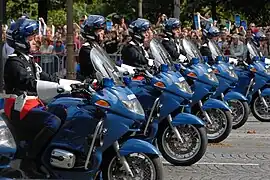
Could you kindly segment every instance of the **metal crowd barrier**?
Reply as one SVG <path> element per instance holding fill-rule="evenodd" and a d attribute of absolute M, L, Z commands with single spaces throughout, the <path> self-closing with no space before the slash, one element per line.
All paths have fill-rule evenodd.
<path fill-rule="evenodd" d="M 58 76 L 58 77 L 65 78 L 66 74 L 67 64 L 67 58 L 66 54 L 32 54 L 36 63 L 37 63 L 42 67 L 43 71 L 47 73 L 52 75 L 54 74 Z M 108 54 L 110 58 L 116 62 L 119 62 L 117 61 L 121 60 L 121 54 L 116 53 L 114 54 Z M 76 69 L 76 67 L 78 60 L 78 53 L 75 53 L 74 56 L 74 69 Z"/>

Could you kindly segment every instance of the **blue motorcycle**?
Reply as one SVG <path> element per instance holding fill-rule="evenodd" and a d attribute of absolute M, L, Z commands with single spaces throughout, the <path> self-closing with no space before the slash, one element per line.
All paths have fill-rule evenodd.
<path fill-rule="evenodd" d="M 216 63 L 211 66 L 207 64 L 208 60 L 208 57 L 203 57 L 200 55 L 201 60 L 211 68 L 213 69 L 219 81 L 219 85 L 216 92 L 210 97 L 221 100 L 226 103 L 228 104 L 232 111 L 233 120 L 232 124 L 234 130 L 235 129 L 242 127 L 248 119 L 250 111 L 249 105 L 248 104 L 247 99 L 244 95 L 237 92 L 231 90 L 237 85 L 237 84 L 239 80 L 234 68 L 233 65 L 232 65 L 228 63 L 229 59 L 228 58 L 230 57 L 224 57 L 222 53 L 217 45 L 214 41 L 209 39 L 208 42 L 208 46 L 211 52 L 213 60 L 214 58 Z"/>
<path fill-rule="evenodd" d="M 122 179 L 140 179 L 163 180 L 163 167 L 160 159 L 158 150 L 151 144 L 145 141 L 130 138 L 130 133 L 136 133 L 139 127 L 146 122 L 145 114 L 139 102 L 134 94 L 120 82 L 118 78 L 114 74 L 114 68 L 105 63 L 98 47 L 94 47 L 91 51 L 91 59 L 96 59 L 93 62 L 99 82 L 99 88 L 95 90 L 88 86 L 76 85 L 72 85 L 72 97 L 61 97 L 54 100 L 48 105 L 48 111 L 52 112 L 62 119 L 63 123 L 59 130 L 43 151 L 41 156 L 37 159 L 41 164 L 40 169 L 48 179 L 76 179 L 80 180 L 89 179 L 99 179 L 101 175 L 103 179 L 109 180 Z M 0 134 L 2 134 L 0 141 L 0 168 L 17 165 L 17 160 L 23 159 L 27 151 L 27 144 L 30 144 L 29 137 L 24 137 L 24 134 L 14 127 L 7 118 L 4 113 L 1 113 L 0 128 Z M 2 176 L 8 177 L 8 173 L 1 173 Z M 63 89 L 58 89 L 58 92 L 63 92 Z"/>
<path fill-rule="evenodd" d="M 190 106 L 192 109 L 192 113 L 203 119 L 206 123 L 208 137 L 208 141 L 213 143 L 217 143 L 222 141 L 228 137 L 231 131 L 232 127 L 232 119 L 231 110 L 227 104 L 222 101 L 216 99 L 210 98 L 216 91 L 219 86 L 219 82 L 215 74 L 211 68 L 199 59 L 193 57 L 199 57 L 200 53 L 197 48 L 191 41 L 186 39 L 181 39 L 181 45 L 183 49 L 186 53 L 187 57 L 186 61 L 179 64 L 175 64 L 178 70 L 186 77 L 194 92 Z"/>
<path fill-rule="evenodd" d="M 239 82 L 237 86 L 234 90 L 243 94 L 246 96 L 250 105 L 251 111 L 255 118 L 263 122 L 270 122 L 270 66 L 264 62 L 264 58 L 260 58 L 260 55 L 256 47 L 253 42 L 248 42 L 247 47 L 249 53 L 252 60 L 252 63 L 249 65 L 242 61 L 239 61 L 240 65 L 236 67 L 236 72 L 239 78 Z"/>
<path fill-rule="evenodd" d="M 180 73 L 169 70 L 167 65 L 163 63 L 162 58 L 160 63 L 154 67 L 162 67 L 156 70 L 153 66 L 150 70 L 148 67 L 135 69 L 136 73 L 132 78 L 128 75 L 122 77 L 119 71 L 118 76 L 125 82 L 126 86 L 130 88 L 136 96 L 141 104 L 146 114 L 147 121 L 140 126 L 135 134 L 129 135 L 134 138 L 139 138 L 157 145 L 163 157 L 169 162 L 175 165 L 185 166 L 193 164 L 200 160 L 205 153 L 207 146 L 207 137 L 204 122 L 195 116 L 187 113 L 179 113 L 189 102 L 192 96 L 192 92 L 185 80 Z M 117 65 L 104 53 L 103 62 L 108 62 L 112 67 Z M 155 45 L 155 41 L 150 43 Z M 121 65 L 120 69 L 125 67 Z M 148 70 L 153 72 L 149 74 Z"/>

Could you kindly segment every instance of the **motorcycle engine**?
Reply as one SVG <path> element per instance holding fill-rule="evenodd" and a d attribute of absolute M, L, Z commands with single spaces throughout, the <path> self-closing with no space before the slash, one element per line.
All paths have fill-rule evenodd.
<path fill-rule="evenodd" d="M 68 151 L 60 149 L 53 149 L 52 154 L 51 152 L 50 164 L 55 167 L 59 168 L 70 169 L 74 167 L 76 159 L 76 156 L 72 153 Z"/>

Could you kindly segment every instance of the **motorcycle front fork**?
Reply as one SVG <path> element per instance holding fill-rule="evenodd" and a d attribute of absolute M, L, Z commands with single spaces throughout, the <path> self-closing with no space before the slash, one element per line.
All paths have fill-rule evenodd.
<path fill-rule="evenodd" d="M 202 107 L 203 107 L 203 106 L 201 99 L 198 103 L 201 111 L 202 111 L 203 114 L 209 124 L 213 124 L 213 122 L 212 122 L 210 117 L 206 111 L 204 111 Z"/>
<path fill-rule="evenodd" d="M 261 90 L 259 88 L 258 93 L 260 98 L 266 108 L 270 108 L 269 107 L 264 97 L 262 96 L 261 95 Z"/>
<path fill-rule="evenodd" d="M 134 177 L 134 175 L 125 157 L 120 155 L 119 151 L 120 149 L 120 147 L 118 141 L 116 141 L 115 143 L 114 141 L 113 147 L 116 153 L 118 158 L 119 158 L 120 162 L 122 165 L 125 171 L 132 177 Z"/>
<path fill-rule="evenodd" d="M 184 143 L 184 141 L 179 132 L 177 128 L 172 125 L 172 118 L 170 114 L 169 114 L 167 118 L 168 121 L 171 128 L 175 134 L 178 140 L 182 143 Z"/>

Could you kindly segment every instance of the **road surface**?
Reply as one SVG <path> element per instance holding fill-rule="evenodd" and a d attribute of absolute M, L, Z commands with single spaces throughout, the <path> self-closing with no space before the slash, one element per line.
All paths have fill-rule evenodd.
<path fill-rule="evenodd" d="M 250 116 L 249 120 L 244 126 L 237 130 L 233 130 L 230 136 L 223 142 L 215 145 L 213 144 L 209 144 L 205 156 L 196 164 L 189 167 L 175 167 L 164 160 L 165 174 L 165 179 L 168 180 L 230 180 L 270 180 L 270 123 L 264 123 L 257 121 L 254 117 Z"/>

